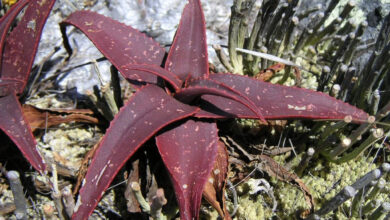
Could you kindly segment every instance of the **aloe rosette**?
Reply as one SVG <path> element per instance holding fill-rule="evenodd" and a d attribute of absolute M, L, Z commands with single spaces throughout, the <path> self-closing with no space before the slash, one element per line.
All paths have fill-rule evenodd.
<path fill-rule="evenodd" d="M 157 147 L 171 178 L 180 210 L 181 219 L 193 219 L 198 217 L 203 188 L 214 163 L 217 152 L 219 136 L 215 120 L 227 118 L 282 119 L 291 118 L 314 119 L 342 119 L 346 116 L 351 116 L 355 122 L 365 121 L 368 115 L 362 110 L 324 94 L 306 89 L 271 84 L 252 78 L 226 73 L 210 74 L 209 70 L 204 17 L 199 0 L 190 0 L 185 7 L 172 45 L 167 55 L 162 47 L 152 39 L 132 28 L 112 19 L 90 11 L 79 11 L 72 14 L 61 24 L 65 46 L 70 54 L 72 51 L 66 33 L 66 27 L 72 25 L 81 30 L 130 83 L 136 86 L 137 90 L 115 117 L 100 144 L 90 164 L 82 187 L 72 219 L 85 219 L 91 214 L 116 174 L 126 161 L 150 138 L 155 138 Z"/>

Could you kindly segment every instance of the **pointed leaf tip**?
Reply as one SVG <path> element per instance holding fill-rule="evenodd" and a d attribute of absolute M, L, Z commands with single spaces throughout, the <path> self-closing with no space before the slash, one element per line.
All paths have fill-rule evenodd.
<path fill-rule="evenodd" d="M 189 74 L 194 78 L 205 76 L 208 76 L 209 72 L 207 45 L 205 22 L 203 13 L 200 2 L 199 0 L 190 0 L 188 4 L 184 8 L 178 29 L 177 28 L 176 34 L 165 64 L 165 68 L 174 73 L 184 82 Z"/>
<path fill-rule="evenodd" d="M 202 122 L 198 121 L 189 120 L 184 123 L 156 137 L 156 143 L 165 165 L 169 171 L 173 184 L 177 200 L 179 204 L 181 220 L 190 220 L 198 218 L 203 189 L 208 176 L 213 167 L 217 152 L 218 144 L 218 131 L 215 123 Z"/>
<path fill-rule="evenodd" d="M 368 114 L 354 106 L 336 99 L 326 94 L 307 89 L 278 85 L 265 82 L 248 77 L 231 74 L 211 74 L 210 79 L 217 81 L 232 87 L 236 90 L 245 94 L 259 107 L 265 119 L 280 119 L 295 118 L 318 119 L 336 119 L 343 120 L 346 116 L 350 115 L 355 123 L 361 123 L 368 120 Z M 208 95 L 203 97 L 204 100 L 213 104 L 215 109 L 229 109 L 225 112 L 236 115 L 242 118 L 255 118 L 254 114 L 246 109 L 238 107 L 236 103 L 228 102 L 226 98 Z M 219 116 L 206 112 L 202 111 L 196 116 L 201 117 L 213 117 L 211 118 L 225 117 L 221 111 Z M 232 115 L 226 115 L 230 117 Z"/>

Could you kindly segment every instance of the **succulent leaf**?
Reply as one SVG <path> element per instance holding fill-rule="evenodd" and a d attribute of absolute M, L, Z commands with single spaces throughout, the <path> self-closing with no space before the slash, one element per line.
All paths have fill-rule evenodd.
<path fill-rule="evenodd" d="M 351 105 L 336 99 L 326 94 L 307 89 L 283 86 L 265 82 L 244 76 L 229 74 L 211 74 L 210 79 L 220 82 L 244 94 L 258 106 L 263 114 L 264 118 L 269 119 L 300 118 L 313 119 L 343 119 L 349 115 L 353 117 L 353 121 L 360 123 L 366 121 L 368 117 L 367 113 Z M 201 109 L 208 109 L 208 111 L 201 111 L 196 115 L 197 117 L 216 118 L 231 117 L 231 115 L 236 115 L 241 118 L 256 118 L 254 113 L 245 108 L 240 107 L 238 103 L 233 102 L 223 97 L 205 95 L 201 98 L 205 101 Z"/>
<path fill-rule="evenodd" d="M 14 93 L 8 95 L 0 98 L 0 128 L 17 146 L 25 157 L 34 168 L 42 173 L 45 169 L 45 164 L 43 160 L 36 147 L 36 143 L 33 135 L 30 128 L 25 119 L 23 115 L 22 109 L 16 96 Z"/>
<path fill-rule="evenodd" d="M 181 80 L 185 81 L 189 75 L 193 78 L 196 78 L 209 75 L 209 71 L 206 36 L 205 29 L 206 31 L 204 17 L 199 0 L 189 0 L 189 2 L 185 7 L 183 11 L 179 26 L 176 33 L 173 43 L 169 52 L 167 60 L 165 64 L 166 69 L 176 74 Z"/>
<path fill-rule="evenodd" d="M 20 88 L 23 87 L 24 82 L 21 80 L 15 80 L 9 79 L 11 80 L 5 79 L 0 79 L 0 97 L 5 96 L 12 93 L 17 91 L 19 87 Z"/>
<path fill-rule="evenodd" d="M 196 98 L 206 94 L 210 94 L 228 98 L 236 102 L 240 103 L 255 114 L 259 119 L 264 119 L 258 107 L 249 99 L 243 95 L 239 92 L 221 83 L 208 79 L 197 79 L 189 83 L 188 88 L 185 88 L 175 94 L 175 98 L 186 103 L 190 103 Z"/>
<path fill-rule="evenodd" d="M 25 157 L 36 170 L 43 172 L 46 167 L 42 158 L 37 149 L 35 140 L 30 128 L 25 119 L 18 99 L 16 95 L 23 91 L 28 79 L 38 46 L 42 31 L 47 18 L 56 0 L 37 1 L 21 0 L 14 5 L 0 20 L 0 114 L 0 129 L 4 131 L 17 146 Z M 18 14 L 27 6 L 28 5 L 20 22 L 10 32 L 10 28 Z"/>
<path fill-rule="evenodd" d="M 196 219 L 198 218 L 203 189 L 214 163 L 217 152 L 218 144 L 218 130 L 215 123 L 189 120 L 179 126 L 161 134 L 156 137 L 156 143 L 163 160 L 171 176 L 176 195 L 179 205 L 181 219 Z"/>
<path fill-rule="evenodd" d="M 77 11 L 69 16 L 66 20 L 61 23 L 61 29 L 63 36 L 64 44 L 69 54 L 71 54 L 72 50 L 66 36 L 66 26 L 72 25 L 81 30 L 94 44 L 105 57 L 121 72 L 125 72 L 124 66 L 131 64 L 152 64 L 160 66 L 165 55 L 165 49 L 160 46 L 157 42 L 129 26 L 107 17 L 90 11 Z M 150 74 L 138 74 L 140 78 L 132 78 L 132 80 L 138 81 L 140 80 L 145 82 L 156 83 L 157 81 L 157 76 Z"/>
<path fill-rule="evenodd" d="M 6 15 L 0 18 L 0 68 L 1 66 L 1 62 L 3 54 L 3 49 L 5 44 L 5 40 L 9 30 L 13 22 L 16 17 L 24 7 L 28 4 L 28 0 L 20 0 L 10 8 Z M 0 71 L 0 75 L 1 77 L 1 73 Z"/>
<path fill-rule="evenodd" d="M 28 6 L 21 20 L 13 30 L 9 34 L 5 41 L 2 51 L 3 56 L 1 61 L 0 74 L 2 80 L 18 80 L 23 82 L 22 86 L 13 89 L 17 93 L 21 93 L 23 90 L 29 76 L 31 67 L 33 63 L 43 28 L 47 18 L 56 0 L 47 0 L 45 1 L 28 1 Z M 7 29 L 0 31 L 1 36 L 0 43 L 2 45 L 5 35 L 4 31 L 7 32 L 9 27 L 9 22 L 14 19 L 17 12 L 21 10 L 26 3 L 26 1 L 22 1 L 15 6 L 14 7 L 10 14 L 5 15 L 6 17 L 10 16 L 11 19 L 5 18 L 0 21 L 5 23 L 4 27 Z"/>
<path fill-rule="evenodd" d="M 85 177 L 85 185 L 81 188 L 79 196 L 78 205 L 71 219 L 85 219 L 92 213 L 103 193 L 107 188 L 115 176 L 118 171 L 129 158 L 133 155 L 135 151 L 158 131 L 163 127 L 171 123 L 190 116 L 196 113 L 199 109 L 180 103 L 168 95 L 160 88 L 151 84 L 142 88 L 136 93 L 131 98 L 115 117 L 100 144 L 89 167 L 88 171 Z"/>
<path fill-rule="evenodd" d="M 134 75 L 139 72 L 144 72 L 148 74 L 152 74 L 160 77 L 172 85 L 175 90 L 176 91 L 180 90 L 180 88 L 183 83 L 175 74 L 159 66 L 143 64 L 132 64 L 122 67 L 125 72 L 121 72 L 123 76 L 127 79 L 141 78 L 141 77 Z"/>

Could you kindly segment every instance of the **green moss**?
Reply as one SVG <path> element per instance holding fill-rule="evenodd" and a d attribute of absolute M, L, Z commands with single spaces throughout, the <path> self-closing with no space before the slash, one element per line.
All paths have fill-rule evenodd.
<path fill-rule="evenodd" d="M 272 213 L 272 199 L 265 193 L 261 193 L 257 195 L 250 195 L 249 192 L 253 187 L 253 180 L 249 180 L 238 188 L 239 194 L 239 206 L 237 215 L 235 219 L 265 219 L 277 216 L 283 219 L 288 219 L 294 216 L 298 210 L 307 210 L 309 207 L 305 200 L 303 192 L 295 186 L 289 183 L 283 182 L 271 176 L 270 185 L 274 187 L 273 191 L 278 204 L 276 213 Z M 372 162 L 373 158 L 361 158 L 361 160 L 340 164 L 329 163 L 322 160 L 316 161 L 314 166 L 309 166 L 306 175 L 301 178 L 309 189 L 316 202 L 315 210 L 318 210 L 326 202 L 331 199 L 347 185 L 351 185 L 357 180 L 373 169 L 378 168 Z M 349 200 L 341 206 L 343 207 L 324 217 L 343 219 L 348 218 L 343 210 L 349 210 L 352 202 Z M 385 201 L 389 201 L 388 195 L 390 192 L 390 175 L 386 175 L 385 179 L 387 183 L 385 187 L 376 198 Z M 274 159 L 282 164 L 285 158 L 283 156 L 279 156 Z M 369 201 L 365 201 L 366 205 Z"/>
<path fill-rule="evenodd" d="M 267 195 L 265 194 L 259 194 L 255 196 L 253 196 L 248 193 L 239 198 L 239 205 L 235 219 L 241 220 L 252 219 L 266 219 L 272 217 L 272 205 L 269 200 L 266 199 Z M 232 205 L 230 205 L 230 209 L 232 210 Z"/>
<path fill-rule="evenodd" d="M 277 215 L 283 218 L 294 216 L 298 210 L 304 210 L 309 209 L 309 205 L 306 202 L 302 191 L 295 186 L 292 185 L 287 183 L 281 182 L 279 181 L 278 185 L 275 188 L 275 195 L 278 201 L 278 210 Z"/>

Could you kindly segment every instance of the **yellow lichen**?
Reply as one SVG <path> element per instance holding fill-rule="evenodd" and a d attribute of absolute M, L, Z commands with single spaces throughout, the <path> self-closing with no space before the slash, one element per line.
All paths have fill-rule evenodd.
<path fill-rule="evenodd" d="M 2 0 L 3 4 L 9 5 L 10 6 L 16 3 L 18 1 L 16 0 Z"/>

